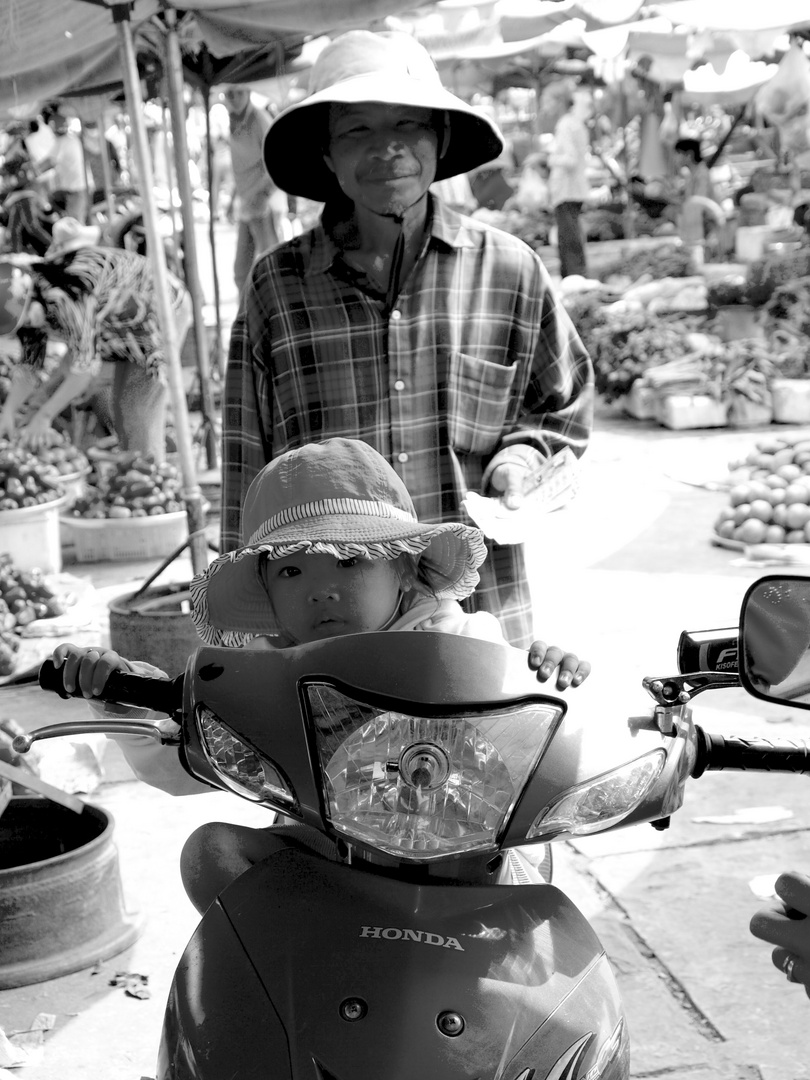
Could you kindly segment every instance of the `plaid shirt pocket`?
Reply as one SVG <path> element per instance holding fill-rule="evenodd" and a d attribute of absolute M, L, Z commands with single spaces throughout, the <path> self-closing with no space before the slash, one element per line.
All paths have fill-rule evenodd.
<path fill-rule="evenodd" d="M 502 439 L 509 417 L 512 390 L 517 370 L 517 364 L 506 366 L 458 352 L 450 352 L 448 368 L 448 418 L 451 443 L 456 450 L 481 454 L 493 451 Z"/>

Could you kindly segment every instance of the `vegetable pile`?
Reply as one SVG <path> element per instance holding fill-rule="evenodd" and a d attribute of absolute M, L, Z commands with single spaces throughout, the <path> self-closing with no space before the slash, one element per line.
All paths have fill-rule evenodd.
<path fill-rule="evenodd" d="M 659 279 L 673 277 L 689 277 L 695 274 L 695 265 L 689 250 L 671 242 L 664 242 L 644 251 L 632 251 L 603 267 L 598 276 L 604 281 L 628 286 L 646 275 L 651 279 Z"/>
<path fill-rule="evenodd" d="M 109 471 L 95 472 L 90 476 L 86 493 L 75 502 L 71 510 L 72 516 L 93 519 L 118 519 L 154 516 L 181 511 L 183 507 L 180 491 L 181 480 L 178 468 L 170 463 L 157 464 L 151 455 L 129 453 L 121 456 Z"/>
<path fill-rule="evenodd" d="M 730 504 L 721 511 L 714 525 L 714 532 L 721 538 L 745 545 L 764 543 L 810 543 L 810 439 L 805 435 L 762 438 L 744 460 L 730 464 L 731 479 Z"/>
<path fill-rule="evenodd" d="M 592 326 L 583 341 L 591 356 L 594 365 L 596 390 L 609 402 L 615 401 L 628 393 L 634 382 L 648 371 L 673 363 L 680 365 L 686 357 L 692 358 L 695 351 L 691 327 L 687 321 L 660 318 L 653 321 L 641 312 L 612 313 L 603 323 Z M 690 360 L 693 373 L 702 376 L 704 365 L 701 359 Z"/>

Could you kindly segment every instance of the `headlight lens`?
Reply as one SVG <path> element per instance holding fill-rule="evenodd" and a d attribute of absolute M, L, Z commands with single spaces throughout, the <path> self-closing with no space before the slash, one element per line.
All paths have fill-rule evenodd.
<path fill-rule="evenodd" d="M 203 749 L 209 764 L 233 791 L 244 798 L 298 813 L 297 800 L 291 787 L 279 769 L 236 735 L 206 706 L 198 706 L 197 719 Z"/>
<path fill-rule="evenodd" d="M 537 817 L 526 835 L 529 840 L 542 835 L 565 833 L 576 837 L 602 830 L 628 816 L 643 799 L 662 771 L 666 760 L 666 752 L 659 748 L 602 776 L 566 793 Z"/>
<path fill-rule="evenodd" d="M 326 683 L 309 683 L 304 688 L 314 730 L 328 817 L 336 830 L 397 857 L 423 861 L 461 853 L 494 850 L 520 794 L 564 712 L 552 703 L 533 702 L 436 717 L 418 716 L 361 703 Z"/>

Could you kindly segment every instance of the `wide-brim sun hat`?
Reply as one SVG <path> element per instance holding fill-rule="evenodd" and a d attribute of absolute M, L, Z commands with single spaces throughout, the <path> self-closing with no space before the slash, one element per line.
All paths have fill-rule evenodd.
<path fill-rule="evenodd" d="M 13 336 L 25 321 L 33 290 L 32 275 L 23 267 L 16 265 L 12 260 L 0 260 L 0 337 Z"/>
<path fill-rule="evenodd" d="M 323 157 L 327 147 L 329 107 L 334 104 L 355 104 L 368 102 L 424 108 L 446 114 L 449 121 L 449 140 L 437 163 L 436 181 L 465 173 L 500 155 L 505 144 L 497 125 L 482 111 L 466 103 L 443 86 L 438 71 L 426 49 L 414 37 L 399 31 L 375 33 L 356 29 L 339 36 L 322 50 L 311 69 L 308 96 L 279 113 L 264 140 L 264 163 L 273 182 L 286 193 L 324 203 L 338 186 Z"/>
<path fill-rule="evenodd" d="M 240 645 L 250 636 L 283 634 L 259 576 L 261 558 L 278 559 L 294 554 L 328 554 L 340 560 L 355 557 L 392 560 L 404 554 L 421 556 L 427 584 L 413 586 L 438 598 L 462 599 L 472 593 L 479 580 L 478 569 L 487 556 L 482 531 L 460 523 L 426 524 L 418 522 L 409 493 L 399 476 L 380 454 L 361 440 L 337 438 L 299 447 L 270 462 L 252 481 L 245 499 L 242 524 L 243 546 L 218 557 L 191 581 L 192 620 L 200 638 L 211 645 Z"/>

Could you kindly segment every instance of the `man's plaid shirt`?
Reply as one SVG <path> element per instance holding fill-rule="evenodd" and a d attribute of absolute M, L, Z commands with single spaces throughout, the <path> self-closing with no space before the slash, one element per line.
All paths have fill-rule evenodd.
<path fill-rule="evenodd" d="M 322 225 L 264 255 L 255 263 L 231 335 L 223 411 L 222 552 L 241 546 L 241 507 L 251 480 L 269 460 L 303 443 L 334 437 L 362 438 L 390 461 L 411 493 L 420 521 L 468 521 L 460 505 L 468 489 L 482 492 L 494 467 L 503 460 L 524 460 L 532 467 L 566 445 L 581 456 L 590 437 L 593 409 L 592 365 L 535 252 L 515 237 L 458 214 L 433 198 L 429 229 L 421 255 L 389 312 L 380 299 L 363 290 Z M 532 640 L 531 609 L 521 547 L 493 547 L 471 606 L 495 612 L 512 642 L 525 647 Z"/>

